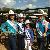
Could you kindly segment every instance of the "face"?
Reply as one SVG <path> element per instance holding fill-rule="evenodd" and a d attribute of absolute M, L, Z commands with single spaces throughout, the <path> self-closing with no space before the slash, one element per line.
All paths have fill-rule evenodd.
<path fill-rule="evenodd" d="M 40 21 L 41 19 L 42 21 L 42 16 L 38 16 Z"/>
<path fill-rule="evenodd" d="M 25 20 L 23 18 L 19 21 L 23 22 Z"/>
<path fill-rule="evenodd" d="M 30 28 L 30 24 L 26 24 L 26 27 L 29 28 Z"/>
<path fill-rule="evenodd" d="M 13 20 L 14 18 L 14 16 L 10 16 L 10 19 Z"/>
<path fill-rule="evenodd" d="M 24 18 L 19 18 L 18 20 L 21 22 L 25 21 L 24 20 Z"/>

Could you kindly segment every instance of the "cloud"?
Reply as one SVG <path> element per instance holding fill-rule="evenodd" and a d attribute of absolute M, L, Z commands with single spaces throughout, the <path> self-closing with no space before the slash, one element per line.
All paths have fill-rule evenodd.
<path fill-rule="evenodd" d="M 33 4 L 37 2 L 37 0 L 0 0 L 0 7 L 5 7 L 16 8 L 20 9 L 19 8 L 21 9 L 30 8 L 36 8 L 36 6 L 37 5 Z"/>
<path fill-rule="evenodd" d="M 48 5 L 50 8 L 50 0 L 48 0 Z"/>
<path fill-rule="evenodd" d="M 20 9 L 33 8 L 41 7 L 48 6 L 48 0 L 41 0 L 43 1 L 39 0 L 0 0 L 0 8 L 5 7 L 15 8 Z M 50 4 L 49 5 L 50 7 Z"/>
<path fill-rule="evenodd" d="M 9 3 L 11 3 L 11 0 L 7 1 L 9 0 L 6 0 L 2 2 L 6 5 Z"/>
<path fill-rule="evenodd" d="M 0 6 L 3 7 L 1 6 L 8 7 L 13 7 L 11 6 L 15 5 L 16 1 L 14 0 L 0 0 Z"/>
<path fill-rule="evenodd" d="M 35 3 L 38 1 L 36 0 L 18 0 L 19 2 L 17 6 L 17 9 L 22 9 L 31 8 L 29 9 L 33 8 L 32 9 L 37 7 Z"/>
<path fill-rule="evenodd" d="M 23 9 L 29 8 L 32 9 L 37 7 L 38 6 L 31 4 L 26 5 L 21 7 L 18 7 L 19 10 L 20 8 Z"/>
<path fill-rule="evenodd" d="M 30 4 L 26 5 L 27 8 L 36 8 L 36 5 Z"/>
<path fill-rule="evenodd" d="M 32 2 L 37 2 L 37 0 L 32 0 Z"/>
<path fill-rule="evenodd" d="M 39 1 L 41 0 L 37 1 L 37 5 L 36 3 L 37 7 L 38 7 L 45 8 L 43 7 L 48 7 L 49 2 L 50 1 L 46 0 Z"/>
<path fill-rule="evenodd" d="M 31 4 L 26 5 L 27 8 L 32 8 L 33 5 Z"/>

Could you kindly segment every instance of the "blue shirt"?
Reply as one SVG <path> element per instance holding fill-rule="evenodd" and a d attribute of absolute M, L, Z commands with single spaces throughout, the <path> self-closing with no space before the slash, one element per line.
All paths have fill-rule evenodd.
<path fill-rule="evenodd" d="M 38 37 L 42 38 L 41 37 L 43 36 L 44 30 L 44 24 L 43 26 L 42 21 L 38 21 L 36 24 L 36 26 L 38 33 Z"/>
<path fill-rule="evenodd" d="M 3 32 L 9 31 L 10 33 L 16 34 L 17 31 L 17 28 L 18 28 L 17 22 L 14 21 L 14 24 L 16 28 L 14 29 L 14 27 L 11 24 L 10 22 L 12 22 L 9 20 L 6 21 L 6 22 L 1 25 L 1 29 Z M 9 23 L 7 21 L 9 21 Z M 10 23 L 10 24 L 9 23 Z M 16 30 L 15 30 L 16 29 Z"/>
<path fill-rule="evenodd" d="M 30 29 L 28 29 L 26 28 L 25 32 L 27 39 L 31 39 L 33 42 L 34 38 L 34 32 Z"/>

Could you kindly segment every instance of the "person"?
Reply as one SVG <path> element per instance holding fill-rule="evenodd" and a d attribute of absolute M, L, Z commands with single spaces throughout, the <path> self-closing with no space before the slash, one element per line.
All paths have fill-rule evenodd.
<path fill-rule="evenodd" d="M 48 37 L 49 34 L 47 33 L 48 27 L 48 23 L 49 23 L 46 18 L 48 14 L 42 10 L 41 11 L 43 15 L 42 18 L 42 23 L 45 28 L 43 29 L 45 29 L 44 32 L 45 30 L 44 36 L 45 46 L 48 46 L 48 39 L 47 41 Z"/>
<path fill-rule="evenodd" d="M 45 27 L 42 22 L 43 22 L 42 19 L 43 14 L 39 14 L 38 17 L 38 21 L 36 21 L 36 25 L 37 33 L 37 38 L 38 46 L 40 50 L 45 50 L 45 44 L 44 46 L 45 42 L 44 44 L 44 39 Z"/>
<path fill-rule="evenodd" d="M 9 17 L 8 15 L 9 19 L 4 23 L 2 23 L 1 28 L 2 32 L 6 32 L 4 33 L 8 32 L 9 34 L 9 44 L 10 50 L 17 50 L 16 41 L 16 35 L 18 31 L 18 27 L 17 22 L 14 21 L 15 15 L 15 14 L 11 9 L 9 12 Z"/>
<path fill-rule="evenodd" d="M 19 29 L 18 27 L 19 32 L 18 37 L 18 50 L 24 50 L 25 45 L 24 40 L 25 35 L 24 34 L 25 28 L 24 24 L 25 26 L 24 21 L 25 16 L 21 13 L 19 14 L 18 15 L 18 21 Z"/>
<path fill-rule="evenodd" d="M 47 33 L 46 31 L 47 37 L 47 43 L 50 47 L 50 22 L 49 20 L 47 27 Z"/>
<path fill-rule="evenodd" d="M 30 26 L 30 22 L 31 23 L 28 19 L 25 21 L 26 28 L 25 26 L 25 49 L 28 50 L 32 50 L 31 46 L 32 46 L 34 38 L 34 33 Z"/>

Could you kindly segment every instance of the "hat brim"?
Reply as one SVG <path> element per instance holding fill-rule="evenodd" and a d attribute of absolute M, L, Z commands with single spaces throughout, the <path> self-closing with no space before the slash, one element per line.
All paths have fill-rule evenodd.
<path fill-rule="evenodd" d="M 30 24 L 31 22 L 27 23 L 24 24 Z"/>
<path fill-rule="evenodd" d="M 15 16 L 15 14 L 8 14 L 11 16 Z"/>
<path fill-rule="evenodd" d="M 34 14 L 34 16 L 42 16 L 44 14 Z"/>

